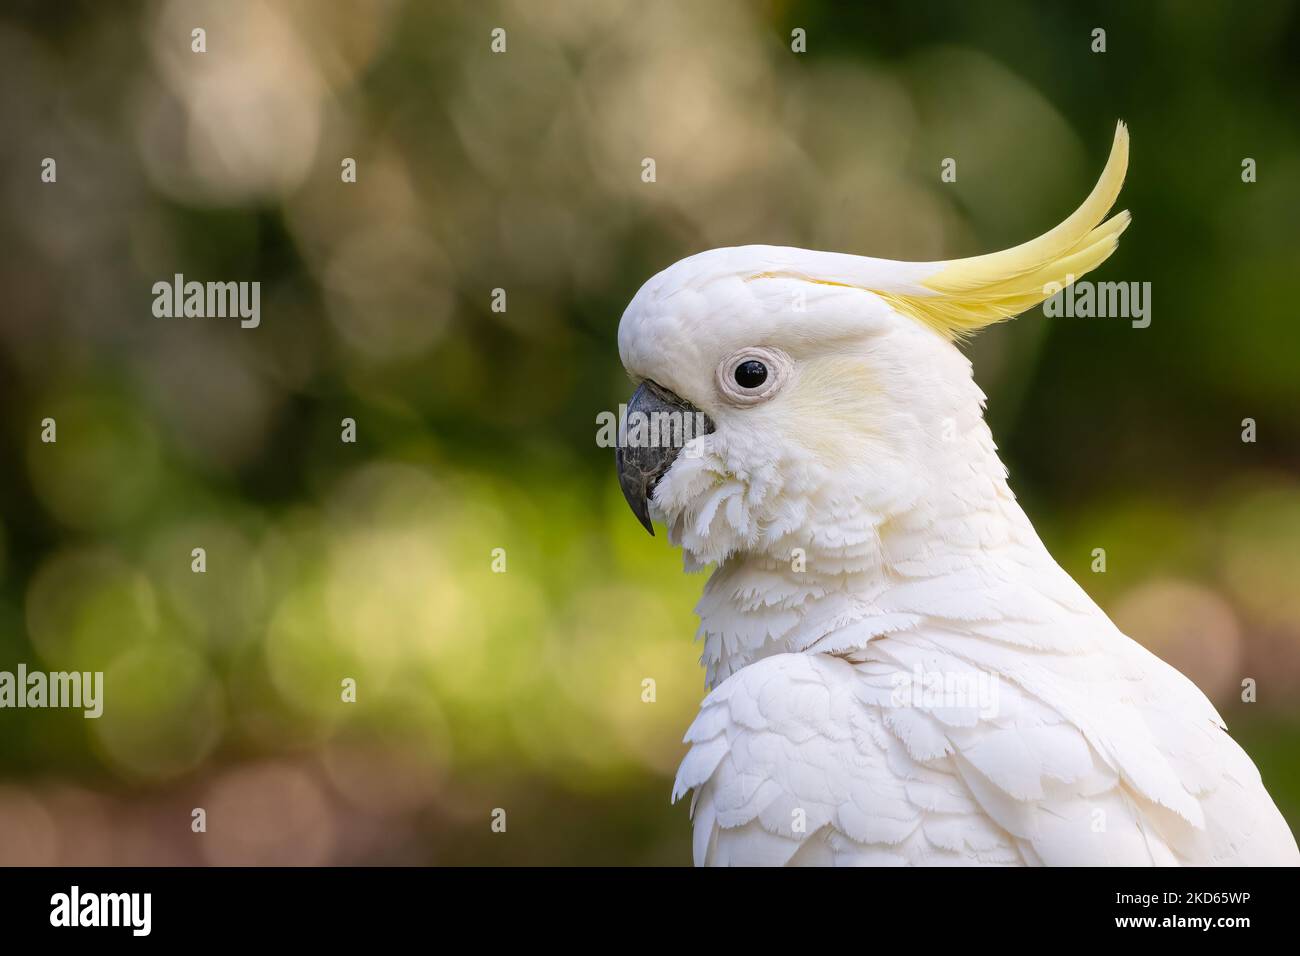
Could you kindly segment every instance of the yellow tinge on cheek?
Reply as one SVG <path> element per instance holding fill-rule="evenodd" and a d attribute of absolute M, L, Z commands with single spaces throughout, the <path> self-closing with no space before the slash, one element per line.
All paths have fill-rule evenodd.
<path fill-rule="evenodd" d="M 784 413 L 782 427 L 789 439 L 802 445 L 822 460 L 831 464 L 858 459 L 864 446 L 879 435 L 876 423 L 884 396 L 879 383 L 861 361 L 840 357 L 815 359 L 802 365 L 796 378 L 779 401 Z"/>

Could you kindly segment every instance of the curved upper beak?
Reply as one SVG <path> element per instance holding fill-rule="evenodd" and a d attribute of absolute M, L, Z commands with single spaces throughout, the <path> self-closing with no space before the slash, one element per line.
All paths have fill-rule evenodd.
<path fill-rule="evenodd" d="M 654 534 L 649 514 L 649 501 L 658 479 L 669 470 L 684 446 L 694 438 L 714 431 L 714 423 L 694 406 L 656 383 L 646 379 L 634 392 L 619 423 L 616 463 L 620 487 L 633 513 L 650 534 Z"/>

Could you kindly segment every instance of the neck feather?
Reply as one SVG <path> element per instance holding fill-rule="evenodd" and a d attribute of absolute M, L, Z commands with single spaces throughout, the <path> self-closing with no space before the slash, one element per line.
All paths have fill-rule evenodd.
<path fill-rule="evenodd" d="M 979 595 L 980 577 L 994 571 L 1001 577 L 1059 571 L 1006 484 L 1006 473 L 982 419 L 949 448 L 937 447 L 928 472 L 933 477 L 913 496 L 891 496 L 893 509 L 877 509 L 861 498 L 841 509 L 821 508 L 809 531 L 766 542 L 762 552 L 742 551 L 732 555 L 715 569 L 697 607 L 708 686 L 713 687 L 746 665 L 773 654 L 811 651 L 851 654 L 882 634 L 894 634 L 941 620 L 954 599 L 962 601 L 961 614 L 997 615 L 997 608 L 979 606 L 994 597 Z"/>

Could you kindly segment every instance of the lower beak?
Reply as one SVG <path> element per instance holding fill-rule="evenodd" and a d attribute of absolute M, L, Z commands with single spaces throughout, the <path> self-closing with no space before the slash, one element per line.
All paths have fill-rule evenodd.
<path fill-rule="evenodd" d="M 620 423 L 616 462 L 620 486 L 631 510 L 648 532 L 654 534 L 649 514 L 649 503 L 655 484 L 670 468 L 687 442 L 694 438 L 714 431 L 714 424 L 709 418 L 692 405 L 656 383 L 646 380 L 636 389 L 626 407 L 626 416 Z"/>

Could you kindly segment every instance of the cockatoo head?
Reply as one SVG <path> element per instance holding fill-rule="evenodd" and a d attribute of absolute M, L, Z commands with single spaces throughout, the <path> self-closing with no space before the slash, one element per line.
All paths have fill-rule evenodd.
<path fill-rule="evenodd" d="M 953 340 L 1033 306 L 1109 257 L 1128 220 L 1127 212 L 1101 222 L 1119 192 L 1127 161 L 1127 132 L 1120 123 L 1109 162 L 1092 194 L 1072 216 L 1042 237 L 1001 253 L 951 262 L 907 263 L 783 247 L 751 246 L 713 250 L 679 261 L 651 279 L 638 291 L 622 317 L 617 338 L 623 365 L 639 385 L 627 409 L 627 419 L 683 417 L 697 426 L 648 443 L 629 428 L 618 448 L 619 478 L 628 503 L 649 531 L 651 516 L 662 519 L 692 566 L 723 561 L 735 553 L 760 553 L 785 562 L 796 547 L 848 564 L 875 559 L 881 525 L 922 508 L 943 509 L 945 500 L 986 493 L 988 483 L 1005 477 L 982 417 L 983 397 Z"/>

